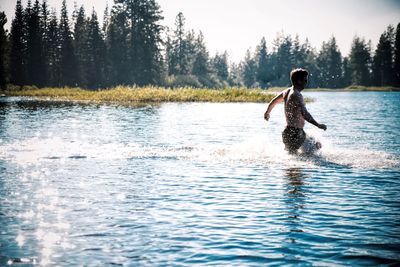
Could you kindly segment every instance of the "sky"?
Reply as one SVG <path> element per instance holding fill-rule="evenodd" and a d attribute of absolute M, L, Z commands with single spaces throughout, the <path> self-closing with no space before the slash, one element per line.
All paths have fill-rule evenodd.
<path fill-rule="evenodd" d="M 381 34 L 389 24 L 397 25 L 400 21 L 400 0 L 274 0 L 157 0 L 163 12 L 164 20 L 162 24 L 166 26 L 173 26 L 177 14 L 182 11 L 186 19 L 186 25 L 187 29 L 201 30 L 204 34 L 207 45 L 212 56 L 217 52 L 221 53 L 226 50 L 233 61 L 238 62 L 243 58 L 247 49 L 254 49 L 263 37 L 265 37 L 270 49 L 274 38 L 276 38 L 278 32 L 293 35 L 297 34 L 303 42 L 307 36 L 312 46 L 319 49 L 323 41 L 327 41 L 333 34 L 336 38 L 340 49 L 343 55 L 347 55 L 350 49 L 352 40 L 356 34 L 372 41 L 375 48 Z M 88 13 L 94 7 L 101 20 L 107 0 L 68 0 L 67 4 L 70 14 L 76 1 L 79 6 L 83 4 Z M 5 11 L 8 19 L 7 28 L 9 28 L 11 19 L 14 15 L 14 11 L 16 0 L 0 0 L 0 10 Z M 50 6 L 55 7 L 59 14 L 62 0 L 47 0 Z M 108 0 L 108 4 L 112 6 L 113 0 Z M 28 0 L 22 0 L 24 6 Z"/>

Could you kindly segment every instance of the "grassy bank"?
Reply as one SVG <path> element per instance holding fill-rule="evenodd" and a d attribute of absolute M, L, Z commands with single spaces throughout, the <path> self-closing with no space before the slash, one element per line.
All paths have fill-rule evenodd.
<path fill-rule="evenodd" d="M 132 102 L 268 102 L 276 95 L 265 90 L 257 89 L 232 88 L 222 89 L 203 89 L 185 88 L 169 89 L 158 87 L 136 87 L 118 86 L 110 89 L 96 90 L 85 90 L 78 88 L 46 88 L 38 89 L 35 87 L 30 87 L 26 86 L 21 88 L 17 87 L 11 87 L 1 93 L 7 96 L 24 96 L 50 100 L 84 101 L 129 103 Z"/>
<path fill-rule="evenodd" d="M 214 89 L 182 88 L 169 89 L 161 87 L 141 87 L 119 86 L 108 89 L 96 90 L 86 90 L 78 88 L 71 88 L 67 87 L 61 88 L 43 88 L 39 89 L 33 86 L 26 86 L 22 87 L 14 86 L 9 86 L 7 90 L 1 91 L 1 94 L 7 96 L 21 96 L 32 97 L 45 100 L 82 101 L 120 103 L 138 103 L 161 102 L 264 102 L 268 102 L 279 92 L 285 89 L 285 87 L 272 87 L 267 90 L 257 89 L 236 88 Z M 306 89 L 305 91 L 349 92 L 362 91 L 400 91 L 400 88 L 388 87 L 374 87 L 353 86 L 341 89 L 317 88 Z M 312 100 L 305 98 L 308 102 Z"/>

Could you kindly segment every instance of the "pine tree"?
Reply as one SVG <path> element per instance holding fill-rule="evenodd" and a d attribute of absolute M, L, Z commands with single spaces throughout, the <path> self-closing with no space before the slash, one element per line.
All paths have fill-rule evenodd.
<path fill-rule="evenodd" d="M 200 32 L 197 38 L 196 43 L 196 54 L 192 70 L 192 74 L 197 76 L 197 77 L 205 79 L 209 74 L 210 70 L 209 63 L 209 54 L 207 50 L 202 32 Z"/>
<path fill-rule="evenodd" d="M 139 85 L 152 84 L 160 83 L 163 77 L 162 77 L 163 62 L 161 52 L 161 46 L 162 42 L 161 37 L 162 26 L 159 24 L 162 19 L 160 7 L 155 0 L 122 0 L 120 1 L 126 3 L 126 11 L 129 19 L 130 31 L 129 50 L 132 82 Z"/>
<path fill-rule="evenodd" d="M 370 79 L 370 64 L 371 60 L 370 49 L 369 45 L 364 41 L 366 40 L 357 36 L 354 37 L 349 56 L 349 66 L 351 70 L 351 80 L 352 84 L 357 85 L 369 85 Z"/>
<path fill-rule="evenodd" d="M 303 47 L 300 41 L 300 39 L 298 35 L 297 34 L 293 40 L 292 47 L 292 59 L 291 59 L 295 68 L 298 68 L 303 67 L 304 69 L 304 65 L 306 60 L 306 55 L 304 52 Z"/>
<path fill-rule="evenodd" d="M 115 4 L 111 10 L 110 23 L 107 30 L 107 36 L 106 40 L 107 50 L 107 62 L 110 68 L 109 81 L 110 85 L 120 85 L 129 84 L 130 68 L 128 64 L 128 42 L 127 44 L 128 32 L 126 26 L 127 22 L 126 13 L 122 4 Z"/>
<path fill-rule="evenodd" d="M 199 35 L 196 35 L 195 31 L 192 29 L 186 33 L 185 44 L 185 53 L 184 60 L 190 75 L 192 73 L 193 65 L 198 52 L 200 47 L 204 44 L 204 50 L 207 51 L 207 50 L 205 43 L 204 37 L 201 31 L 200 31 Z M 206 53 L 207 61 L 209 60 L 208 55 L 209 57 L 208 52 Z M 201 40 L 200 44 L 198 40 Z M 200 39 L 199 38 L 200 35 Z"/>
<path fill-rule="evenodd" d="M 394 47 L 394 85 L 398 87 L 400 87 L 400 23 L 398 24 L 397 24 L 395 36 Z"/>
<path fill-rule="evenodd" d="M 41 50 L 42 60 L 41 65 L 42 63 L 42 77 L 43 85 L 48 85 L 49 81 L 48 57 L 49 43 L 49 36 L 48 38 L 49 27 L 50 13 L 46 0 L 43 0 L 43 1 L 40 7 L 40 30 L 42 37 L 42 45 Z"/>
<path fill-rule="evenodd" d="M 270 72 L 269 68 L 268 55 L 267 49 L 266 42 L 265 38 L 263 37 L 257 49 L 256 56 L 257 71 L 256 72 L 256 79 L 259 84 L 260 87 L 265 88 L 266 88 L 269 81 L 270 81 L 271 77 L 269 73 Z"/>
<path fill-rule="evenodd" d="M 154 0 L 148 0 L 147 5 L 145 9 L 147 11 L 143 19 L 144 23 L 145 35 L 147 39 L 144 43 L 146 49 L 144 55 L 144 62 L 147 63 L 147 69 L 144 69 L 144 80 L 141 84 L 160 84 L 165 79 L 163 70 L 164 68 L 164 63 L 163 58 L 161 53 L 162 49 L 162 41 L 161 34 L 164 29 L 160 22 L 165 18 L 162 16 L 162 12 L 158 3 Z"/>
<path fill-rule="evenodd" d="M 302 44 L 299 52 L 301 55 L 297 57 L 299 61 L 298 62 L 297 61 L 295 66 L 301 67 L 307 69 L 309 72 L 308 83 L 307 87 L 319 87 L 320 85 L 318 80 L 317 61 L 316 63 L 317 54 L 315 48 L 313 48 L 309 42 L 308 38 L 306 38 L 305 42 Z"/>
<path fill-rule="evenodd" d="M 76 1 L 77 0 L 74 0 L 74 1 L 73 5 L 74 4 L 71 20 L 71 24 L 74 25 L 76 24 L 77 19 L 79 11 L 78 5 Z"/>
<path fill-rule="evenodd" d="M 186 75 L 190 73 L 191 68 L 189 60 L 188 46 L 190 41 L 187 39 L 191 38 L 193 42 L 194 33 L 187 33 L 185 29 L 185 17 L 181 11 L 176 17 L 175 22 L 175 28 L 173 32 L 173 35 L 170 41 L 169 54 L 169 75 Z"/>
<path fill-rule="evenodd" d="M 102 36 L 104 44 L 104 52 L 103 57 L 104 67 L 104 73 L 103 82 L 104 86 L 109 86 L 111 83 L 111 69 L 110 65 L 109 58 L 106 41 L 107 41 L 108 36 L 107 36 L 111 18 L 108 3 L 107 1 L 106 7 L 103 14 L 103 15 Z"/>
<path fill-rule="evenodd" d="M 26 59 L 25 61 L 26 50 L 25 27 L 23 6 L 22 8 L 21 0 L 17 0 L 15 11 L 15 15 L 11 27 L 11 31 L 10 40 L 11 44 L 10 55 L 10 83 L 17 85 L 24 85 L 26 81 Z"/>
<path fill-rule="evenodd" d="M 212 63 L 213 69 L 217 76 L 223 81 L 227 81 L 229 76 L 228 56 L 227 52 L 226 51 L 222 54 L 218 54 L 218 52 L 211 61 L 212 61 Z"/>
<path fill-rule="evenodd" d="M 104 41 L 102 37 L 101 31 L 97 17 L 96 12 L 93 10 L 88 26 L 88 35 L 87 39 L 88 49 L 87 54 L 88 60 L 87 62 L 88 66 L 87 70 L 88 88 L 98 88 L 104 86 L 103 79 L 104 75 L 105 55 L 105 46 Z"/>
<path fill-rule="evenodd" d="M 252 51 L 248 50 L 247 49 L 246 54 L 244 61 L 240 64 L 242 65 L 242 69 L 243 75 L 242 73 L 244 85 L 247 87 L 252 87 L 254 86 L 256 82 L 256 78 L 257 66 L 255 59 L 252 57 L 251 52 Z"/>
<path fill-rule="evenodd" d="M 32 85 L 43 86 L 45 82 L 45 63 L 43 53 L 43 35 L 40 18 L 41 16 L 40 4 L 38 0 L 36 0 L 33 7 L 28 6 L 26 11 L 27 31 L 28 35 L 27 36 L 27 83 Z"/>
<path fill-rule="evenodd" d="M 317 59 L 319 78 L 319 86 L 327 88 L 340 88 L 342 85 L 342 57 L 338 47 L 336 41 L 335 37 L 331 37 L 331 39 L 327 42 L 323 42 L 321 49 L 318 55 Z"/>
<path fill-rule="evenodd" d="M 103 37 L 105 40 L 107 32 L 110 22 L 110 16 L 108 3 L 107 1 L 106 6 L 103 15 L 103 20 L 102 31 Z"/>
<path fill-rule="evenodd" d="M 394 49 L 394 30 L 393 26 L 389 25 L 387 29 L 380 37 L 375 54 L 373 58 L 372 73 L 373 80 L 373 84 L 379 86 L 385 86 L 392 85 L 395 76 L 393 67 Z"/>
<path fill-rule="evenodd" d="M 241 77 L 241 65 L 233 62 L 232 64 L 231 62 L 230 68 L 228 80 L 228 84 L 231 86 L 238 87 L 244 86 L 243 85 Z"/>
<path fill-rule="evenodd" d="M 5 89 L 7 80 L 6 79 L 7 74 L 6 67 L 6 55 L 7 39 L 7 35 L 4 26 L 7 22 L 7 20 L 6 16 L 4 12 L 0 12 L 0 89 Z"/>
<path fill-rule="evenodd" d="M 77 81 L 76 81 L 79 86 L 86 87 L 88 86 L 87 70 L 88 64 L 87 54 L 90 52 L 87 42 L 88 36 L 87 38 L 88 32 L 88 22 L 85 15 L 85 11 L 83 5 L 75 11 L 75 15 L 74 35 L 74 49 L 76 60 L 76 65 Z"/>
<path fill-rule="evenodd" d="M 193 30 L 187 31 L 185 29 L 185 19 L 183 14 L 179 13 L 176 17 L 175 22 L 175 28 L 172 33 L 168 40 L 167 46 L 168 60 L 168 75 L 184 75 L 193 74 L 193 65 L 196 59 L 197 55 L 197 38 L 195 33 Z"/>
<path fill-rule="evenodd" d="M 166 39 L 164 43 L 165 55 L 165 59 L 167 71 L 167 74 L 168 76 L 173 75 L 174 68 L 174 64 L 173 59 L 174 61 L 173 54 L 173 48 L 172 39 L 168 28 L 167 27 L 166 38 Z"/>
<path fill-rule="evenodd" d="M 342 83 L 341 81 L 342 87 L 346 87 L 350 85 L 351 85 L 351 70 L 349 61 L 348 57 L 344 57 L 343 59 L 342 68 Z"/>
<path fill-rule="evenodd" d="M 70 28 L 68 16 L 67 11 L 66 0 L 63 0 L 62 5 L 61 11 L 61 15 L 59 27 L 60 41 L 60 63 L 61 73 L 60 82 L 62 86 L 76 86 L 77 81 L 77 77 L 76 62 L 73 45 L 73 40 Z"/>
<path fill-rule="evenodd" d="M 290 84 L 289 75 L 290 72 L 294 67 L 292 55 L 292 39 L 290 35 L 284 36 L 280 34 L 274 42 L 275 52 L 273 56 L 275 57 L 274 62 L 275 66 L 274 73 L 276 76 L 274 83 L 274 85 L 279 86 L 287 86 Z"/>
<path fill-rule="evenodd" d="M 50 16 L 48 28 L 47 33 L 47 45 L 46 54 L 45 59 L 46 57 L 47 81 L 48 86 L 60 86 L 60 77 L 61 73 L 60 70 L 60 54 L 61 56 L 60 47 L 60 39 L 56 11 L 53 9 Z"/>

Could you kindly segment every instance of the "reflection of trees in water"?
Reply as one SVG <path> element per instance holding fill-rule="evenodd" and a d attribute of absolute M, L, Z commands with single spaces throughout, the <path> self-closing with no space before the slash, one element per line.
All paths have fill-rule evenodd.
<path fill-rule="evenodd" d="M 289 237 L 291 243 L 295 243 L 295 239 L 296 233 L 303 232 L 301 228 L 302 228 L 301 218 L 305 204 L 305 193 L 303 189 L 306 176 L 300 168 L 290 168 L 285 171 L 285 180 L 286 178 L 284 201 L 286 205 L 287 209 L 287 227 L 289 230 L 288 238 Z"/>
<path fill-rule="evenodd" d="M 8 111 L 9 105 L 7 102 L 4 102 L 0 100 L 0 138 L 4 138 L 4 134 L 6 131 L 6 119 Z"/>

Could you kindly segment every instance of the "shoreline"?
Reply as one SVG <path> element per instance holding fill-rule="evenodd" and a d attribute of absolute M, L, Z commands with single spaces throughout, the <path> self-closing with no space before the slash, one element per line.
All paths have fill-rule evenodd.
<path fill-rule="evenodd" d="M 250 89 L 244 88 L 233 88 L 216 89 L 194 88 L 187 87 L 179 88 L 151 87 L 119 86 L 111 88 L 92 90 L 68 87 L 53 88 L 49 87 L 42 88 L 38 88 L 34 86 L 10 86 L 5 90 L 0 90 L 1 97 L 11 96 L 26 97 L 44 101 L 60 101 L 80 103 L 102 103 L 135 105 L 152 104 L 171 102 L 202 102 L 225 103 L 267 103 L 279 92 L 288 87 L 273 87 L 266 89 L 254 88 Z M 400 88 L 392 87 L 375 87 L 354 86 L 350 87 L 337 89 L 323 88 L 306 88 L 304 92 L 371 92 L 399 92 Z M 313 102 L 312 98 L 306 97 L 306 102 Z"/>
<path fill-rule="evenodd" d="M 17 87 L 0 91 L 1 96 L 8 96 L 31 97 L 35 99 L 47 101 L 60 101 L 90 103 L 113 103 L 130 104 L 176 102 L 206 102 L 225 103 L 229 102 L 236 103 L 243 103 L 247 102 L 262 103 L 269 102 L 275 96 L 275 92 L 269 92 L 265 90 L 257 89 L 234 88 L 216 89 L 175 88 L 171 89 L 160 87 L 139 87 L 119 86 L 111 88 L 96 90 L 89 90 L 78 88 L 71 88 L 67 87 L 61 88 L 39 88 L 27 86 L 21 88 Z"/>

